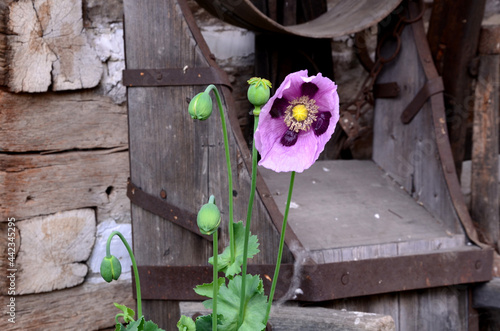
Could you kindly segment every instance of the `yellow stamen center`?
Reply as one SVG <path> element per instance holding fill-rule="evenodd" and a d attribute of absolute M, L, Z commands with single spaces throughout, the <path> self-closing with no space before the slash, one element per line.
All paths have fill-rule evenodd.
<path fill-rule="evenodd" d="M 294 119 L 300 122 L 304 121 L 307 117 L 308 113 L 307 108 L 302 104 L 300 104 L 292 108 L 292 115 Z"/>
<path fill-rule="evenodd" d="M 307 96 L 302 96 L 290 102 L 285 111 L 284 121 L 290 130 L 297 132 L 300 130 L 307 131 L 310 129 L 311 125 L 317 119 L 318 107 L 315 103 L 315 99 L 311 99 Z"/>

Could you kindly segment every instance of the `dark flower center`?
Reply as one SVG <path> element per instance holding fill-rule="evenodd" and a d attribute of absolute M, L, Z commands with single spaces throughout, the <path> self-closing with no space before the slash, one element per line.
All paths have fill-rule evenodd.
<path fill-rule="evenodd" d="M 286 109 L 284 116 L 284 121 L 288 128 L 293 131 L 298 132 L 301 130 L 304 131 L 308 131 L 317 118 L 316 114 L 318 113 L 318 107 L 315 103 L 315 99 L 311 99 L 307 96 L 302 96 L 298 98 L 291 101 Z"/>

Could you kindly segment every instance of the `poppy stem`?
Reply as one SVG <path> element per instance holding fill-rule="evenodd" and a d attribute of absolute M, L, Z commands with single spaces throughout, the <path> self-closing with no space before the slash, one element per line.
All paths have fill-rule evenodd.
<path fill-rule="evenodd" d="M 220 114 L 221 121 L 223 133 L 225 153 L 227 172 L 228 176 L 229 214 L 229 225 L 228 225 L 230 244 L 229 243 L 230 250 L 230 259 L 233 264 L 235 260 L 235 247 L 234 232 L 233 209 L 233 183 L 231 166 L 229 148 L 227 129 L 223 108 L 221 100 L 220 95 L 215 85 L 211 84 L 205 90 L 206 93 L 213 91 L 216 97 L 217 102 Z M 215 259 L 215 252 L 214 257 Z"/>
<path fill-rule="evenodd" d="M 285 212 L 282 226 L 280 240 L 278 255 L 276 265 L 269 297 L 266 315 L 264 322 L 266 326 L 268 321 L 273 300 L 280 269 L 281 263 L 284 244 L 285 234 L 286 229 L 287 225 L 288 213 L 289 212 L 295 177 L 295 171 L 292 171 L 291 174 L 289 188 Z"/>
<path fill-rule="evenodd" d="M 217 319 L 218 321 L 217 312 L 217 305 L 218 283 L 219 285 L 218 278 L 218 265 L 217 267 L 218 259 L 218 232 L 216 229 L 213 234 L 213 290 L 213 295 L 212 328 L 213 331 L 217 331 Z"/>
<path fill-rule="evenodd" d="M 141 293 L 139 275 L 137 266 L 135 258 L 132 250 L 126 239 L 124 237 L 119 231 L 113 231 L 108 237 L 106 245 L 106 256 L 109 257 L 111 256 L 110 251 L 110 245 L 112 239 L 115 235 L 119 237 L 126 248 L 128 252 L 131 259 L 134 274 L 136 289 L 137 310 L 138 318 L 142 317 L 142 310 Z"/>
<path fill-rule="evenodd" d="M 249 240 L 252 211 L 256 188 L 257 166 L 257 151 L 255 147 L 255 139 L 252 144 L 252 166 L 251 187 L 248 207 L 247 212 L 247 216 L 245 226 L 245 234 L 243 255 L 242 276 L 241 290 L 240 301 L 240 306 L 238 320 L 238 329 L 243 322 L 244 314 L 246 290 L 246 275 L 247 271 L 248 249 L 248 244 Z M 254 136 L 256 130 L 258 126 L 259 116 L 254 114 Z"/>

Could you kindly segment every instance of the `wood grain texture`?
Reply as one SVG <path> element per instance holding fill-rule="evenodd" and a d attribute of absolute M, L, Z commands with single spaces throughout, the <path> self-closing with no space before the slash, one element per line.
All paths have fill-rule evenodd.
<path fill-rule="evenodd" d="M 114 104 L 110 98 L 99 96 L 92 92 L 83 91 L 60 94 L 53 93 L 35 94 L 15 94 L 0 90 L 0 122 L 2 126 L 0 130 L 0 152 L 11 152 L 60 151 L 76 149 L 88 149 L 126 147 L 128 143 L 128 135 L 126 107 Z"/>
<path fill-rule="evenodd" d="M 415 202 L 410 195 L 389 177 L 373 161 L 348 160 L 350 161 L 337 160 L 333 161 L 319 161 L 302 173 L 296 175 L 292 205 L 289 216 L 290 225 L 306 249 L 313 251 L 363 246 L 370 246 L 393 243 L 397 244 L 420 240 L 429 240 L 448 237 L 451 231 L 423 207 Z M 289 174 L 277 173 L 260 169 L 281 211 L 285 210 Z"/>
<path fill-rule="evenodd" d="M 16 226 L 20 231 L 21 245 L 16 260 L 16 266 L 18 270 L 16 274 L 16 294 L 26 294 L 46 292 L 72 287 L 83 283 L 89 267 L 83 262 L 89 258 L 95 241 L 96 227 L 95 211 L 91 209 L 80 209 L 55 214 L 47 216 L 37 217 L 22 221 L 17 221 Z"/>
<path fill-rule="evenodd" d="M 385 65 L 377 82 L 384 83 L 396 81 L 401 89 L 399 98 L 389 99 L 376 99 L 374 111 L 374 131 L 373 160 L 433 215 L 440 220 L 451 233 L 457 233 L 461 231 L 457 214 L 451 200 L 440 159 L 433 124 L 431 103 L 427 102 L 408 125 L 402 125 L 400 118 L 401 114 L 426 81 L 425 74 L 420 63 L 411 27 L 407 27 L 403 32 L 401 37 L 403 45 L 397 59 Z M 389 45 L 385 52 L 392 52 Z"/>
<path fill-rule="evenodd" d="M 482 309 L 487 308 L 491 308 L 500 309 L 500 278 L 493 278 L 489 283 L 480 284 L 474 288 L 473 293 L 473 304 L 474 308 Z"/>
<path fill-rule="evenodd" d="M 434 0 L 427 34 L 433 59 L 437 69 L 442 78 L 445 89 L 444 96 L 447 114 L 447 122 L 450 141 L 456 170 L 460 177 L 461 165 L 464 160 L 467 140 L 466 135 L 471 111 L 470 102 L 473 96 L 473 92 L 471 88 L 472 78 L 469 72 L 470 63 L 477 54 L 477 50 L 482 22 L 484 15 L 486 0 L 478 0 L 473 2 L 466 0 Z"/>
<path fill-rule="evenodd" d="M 124 281 L 112 282 L 114 283 L 85 284 L 69 289 L 54 291 L 48 293 L 23 295 L 15 297 L 16 307 L 16 324 L 5 323 L 1 329 L 10 331 L 19 330 L 33 331 L 44 330 L 74 330 L 78 329 L 95 330 L 111 327 L 115 325 L 114 316 L 120 312 L 114 305 L 114 301 L 132 308 L 134 304 L 130 282 Z M 3 307 L 9 297 L 1 295 L 0 301 Z M 3 320 L 7 320 L 6 309 L 1 311 Z M 78 300 L 78 306 L 75 305 L 75 300 Z"/>
<path fill-rule="evenodd" d="M 498 179 L 498 155 L 499 151 L 498 140 L 498 114 L 499 102 L 498 83 L 500 79 L 500 55 L 481 55 L 479 68 L 478 79 L 476 86 L 475 95 L 473 129 L 473 144 L 471 165 L 472 169 L 471 178 L 471 215 L 477 225 L 479 234 L 485 242 L 499 250 L 498 243 L 500 239 L 500 225 Z"/>
<path fill-rule="evenodd" d="M 396 330 L 394 321 L 391 316 L 353 311 L 337 310 L 321 308 L 307 308 L 288 306 L 275 306 L 271 311 L 269 322 L 272 326 L 272 331 L 353 331 L 357 330 L 376 331 L 387 331 Z M 180 303 L 182 314 L 191 317 L 198 313 L 204 314 L 209 313 L 201 303 L 185 302 Z"/>
<path fill-rule="evenodd" d="M 8 41 L 8 59 L 9 63 L 8 84 L 10 90 L 17 92 L 43 92 L 50 89 L 55 91 L 80 89 L 94 87 L 99 83 L 102 72 L 102 65 L 95 52 L 90 46 L 84 33 L 82 15 L 82 0 L 42 0 L 28 1 L 24 0 L 10 3 L 7 24 L 9 32 Z"/>
<path fill-rule="evenodd" d="M 104 150 L 99 152 L 72 152 L 42 155 L 38 154 L 28 154 L 12 155 L 0 154 L 0 214 L 4 223 L 8 217 L 14 217 L 19 220 L 42 215 L 46 215 L 62 211 L 90 207 L 97 207 L 98 219 L 103 220 L 108 218 L 123 219 L 128 214 L 129 202 L 126 196 L 126 189 L 129 165 L 127 152 L 116 152 Z"/>

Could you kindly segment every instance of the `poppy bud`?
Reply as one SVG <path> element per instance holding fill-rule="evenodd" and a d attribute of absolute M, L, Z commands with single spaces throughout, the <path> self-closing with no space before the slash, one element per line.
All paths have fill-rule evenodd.
<path fill-rule="evenodd" d="M 199 93 L 190 101 L 188 109 L 190 116 L 194 119 L 202 120 L 206 120 L 211 115 L 212 111 L 212 100 L 208 92 L 204 92 Z"/>
<path fill-rule="evenodd" d="M 103 260 L 100 267 L 100 272 L 101 276 L 105 281 L 109 283 L 113 280 L 118 280 L 118 279 L 121 274 L 121 265 L 120 261 L 114 256 L 112 255 L 108 257 L 106 256 Z"/>
<path fill-rule="evenodd" d="M 197 217 L 197 224 L 199 228 L 201 233 L 204 234 L 209 235 L 216 231 L 221 221 L 221 216 L 220 212 L 218 208 L 215 204 L 215 196 L 211 195 L 208 203 L 202 206 L 199 211 Z"/>
<path fill-rule="evenodd" d="M 270 96 L 270 89 L 272 86 L 268 80 L 256 77 L 254 77 L 248 80 L 249 87 L 247 93 L 247 97 L 249 101 L 253 104 L 256 109 L 253 114 L 258 115 L 260 112 L 260 107 L 264 105 L 269 100 Z M 256 114 L 255 112 L 259 112 Z"/>

